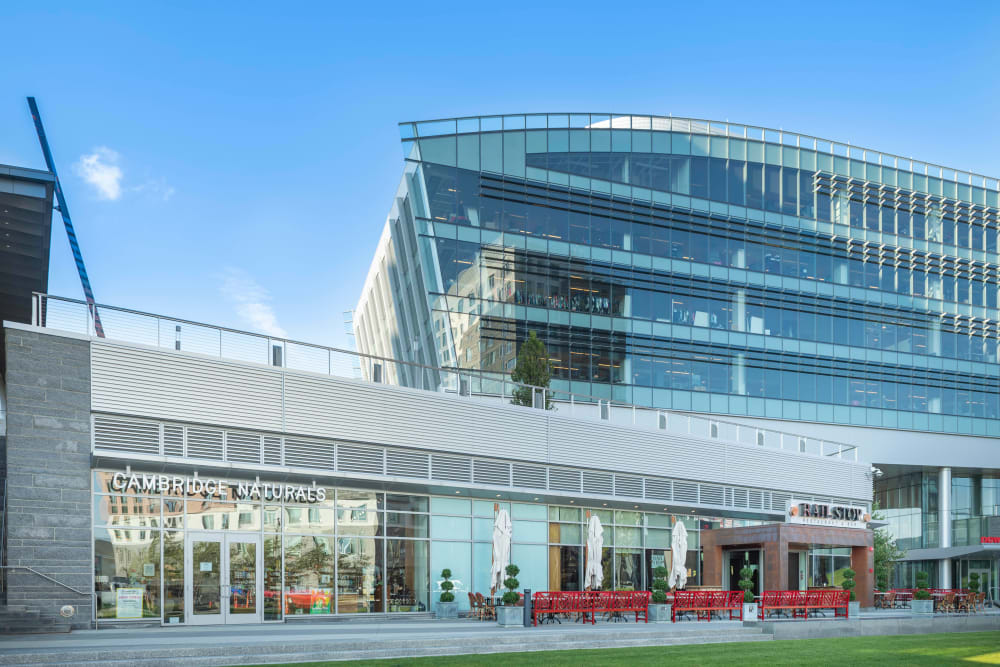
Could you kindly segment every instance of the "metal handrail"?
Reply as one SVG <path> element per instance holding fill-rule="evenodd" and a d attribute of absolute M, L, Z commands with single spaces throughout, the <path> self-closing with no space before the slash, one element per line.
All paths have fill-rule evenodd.
<path fill-rule="evenodd" d="M 82 591 L 72 587 L 30 567 L 24 566 L 15 566 L 1 565 L 0 569 L 9 570 L 22 570 L 30 572 L 59 586 L 79 595 L 86 596 L 93 596 L 96 594 L 91 591 Z"/>
<path fill-rule="evenodd" d="M 327 355 L 327 374 L 333 375 L 333 355 L 343 355 L 371 363 L 394 364 L 423 373 L 448 374 L 455 377 L 455 387 L 443 389 L 448 393 L 462 394 L 462 378 L 477 378 L 482 382 L 497 382 L 500 389 L 500 394 L 489 393 L 485 388 L 467 395 L 479 397 L 507 397 L 507 386 L 531 390 L 533 404 L 537 407 L 545 407 L 549 398 L 560 406 L 568 407 L 571 415 L 576 415 L 576 405 L 598 406 L 601 418 L 610 421 L 612 408 L 616 411 L 632 411 L 632 424 L 637 425 L 637 412 L 671 416 L 671 422 L 678 420 L 684 421 L 686 434 L 697 435 L 692 429 L 693 423 L 706 422 L 717 427 L 723 425 L 735 429 L 737 444 L 752 445 L 738 439 L 741 432 L 772 434 L 777 437 L 778 449 L 806 455 L 815 455 L 807 451 L 800 451 L 798 445 L 802 440 L 818 444 L 818 455 L 822 457 L 831 456 L 841 458 L 853 452 L 853 460 L 859 460 L 859 449 L 856 445 L 807 437 L 797 433 L 754 427 L 709 415 L 633 404 L 596 395 L 557 390 L 513 381 L 506 372 L 450 367 L 430 366 L 425 364 L 267 335 L 97 303 L 96 307 L 106 313 L 116 312 L 154 320 L 157 324 L 157 347 L 163 347 L 159 337 L 160 323 L 183 324 L 198 327 L 219 333 L 218 350 L 211 353 L 224 359 L 222 333 L 249 337 L 267 343 L 268 350 L 263 362 L 273 366 L 268 360 L 272 347 L 279 343 L 287 351 L 289 345 L 324 351 Z M 46 315 L 49 301 L 78 305 L 86 309 L 88 320 L 87 335 L 94 335 L 92 324 L 93 312 L 85 301 L 35 292 L 33 296 L 33 325 L 43 327 L 48 326 Z M 105 337 L 115 339 L 114 325 L 106 315 L 104 323 Z M 288 368 L 288 355 L 283 353 L 279 367 Z M 423 386 L 409 388 L 432 391 Z M 792 444 L 785 448 L 788 438 Z M 704 434 L 709 438 L 718 435 Z"/>

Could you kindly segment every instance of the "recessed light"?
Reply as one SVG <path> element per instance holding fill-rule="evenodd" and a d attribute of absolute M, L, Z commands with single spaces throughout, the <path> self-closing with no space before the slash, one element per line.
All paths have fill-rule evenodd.
<path fill-rule="evenodd" d="M 607 503 L 603 503 L 604 506 L 607 506 Z"/>
<path fill-rule="evenodd" d="M 575 501 L 571 500 L 570 502 L 571 504 L 575 503 Z"/>
<path fill-rule="evenodd" d="M 456 490 L 455 492 L 456 494 L 460 494 L 460 491 Z"/>
<path fill-rule="evenodd" d="M 536 497 L 533 499 L 536 501 L 540 500 L 540 498 Z"/>
<path fill-rule="evenodd" d="M 501 494 L 496 494 L 496 497 L 499 498 L 501 497 Z"/>

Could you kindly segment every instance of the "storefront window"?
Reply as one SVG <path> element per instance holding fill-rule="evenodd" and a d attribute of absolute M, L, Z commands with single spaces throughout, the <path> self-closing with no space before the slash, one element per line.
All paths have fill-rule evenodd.
<path fill-rule="evenodd" d="M 384 572 L 383 555 L 383 543 L 382 539 L 350 537 L 338 537 L 337 542 L 337 577 L 338 613 L 362 613 L 383 611 Z"/>
<path fill-rule="evenodd" d="M 163 567 L 164 589 L 163 620 L 166 624 L 184 623 L 184 533 L 179 531 L 163 531 Z"/>
<path fill-rule="evenodd" d="M 428 610 L 429 573 L 428 542 L 407 540 L 389 539 L 386 543 L 386 574 L 385 581 L 390 612 L 423 611 Z"/>
<path fill-rule="evenodd" d="M 285 538 L 285 613 L 290 616 L 308 614 L 327 614 L 334 613 L 334 550 L 333 538 L 306 536 L 290 536 Z"/>
<path fill-rule="evenodd" d="M 335 510 L 319 507 L 285 507 L 285 531 L 295 533 L 334 534 L 335 526 Z"/>
<path fill-rule="evenodd" d="M 282 616 L 281 594 L 282 570 L 282 541 L 280 535 L 265 535 L 263 542 L 264 579 L 264 621 L 280 620 Z"/>
<path fill-rule="evenodd" d="M 109 528 L 98 528 L 94 530 L 95 590 L 97 594 L 98 619 L 123 619 L 156 618 L 160 617 L 160 531 L 152 530 Z"/>
<path fill-rule="evenodd" d="M 261 530 L 260 515 L 260 506 L 253 503 L 226 501 L 188 500 L 186 504 L 187 520 L 186 526 L 188 530 L 202 531 L 223 530 L 256 531 Z"/>

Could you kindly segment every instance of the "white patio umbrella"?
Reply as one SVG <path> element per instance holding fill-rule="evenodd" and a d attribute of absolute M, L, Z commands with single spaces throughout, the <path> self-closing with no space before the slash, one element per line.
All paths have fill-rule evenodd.
<path fill-rule="evenodd" d="M 603 528 L 597 514 L 591 516 L 588 524 L 587 541 L 586 545 L 587 551 L 584 580 L 584 590 L 600 589 L 603 579 L 602 557 L 603 541 Z"/>
<path fill-rule="evenodd" d="M 512 533 L 512 524 L 508 512 L 504 509 L 500 509 L 494 522 L 492 541 L 492 560 L 490 586 L 492 595 L 503 586 L 506 577 L 505 569 L 510 563 L 510 549 Z"/>
<path fill-rule="evenodd" d="M 683 589 L 686 585 L 687 578 L 686 567 L 686 554 L 688 547 L 687 531 L 683 521 L 677 521 L 673 527 L 672 532 L 671 548 L 672 554 L 672 567 L 669 575 L 668 584 L 671 588 L 679 588 Z"/>

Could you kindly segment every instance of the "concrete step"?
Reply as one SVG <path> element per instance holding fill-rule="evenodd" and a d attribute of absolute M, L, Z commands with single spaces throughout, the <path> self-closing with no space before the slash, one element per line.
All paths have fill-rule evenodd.
<path fill-rule="evenodd" d="M 69 621 L 51 617 L 42 617 L 40 610 L 21 606 L 7 606 L 0 608 L 0 635 L 54 633 L 64 633 L 70 631 L 71 625 Z"/>
<path fill-rule="evenodd" d="M 461 634 L 397 640 L 381 639 L 316 641 L 291 643 L 276 637 L 274 641 L 192 647 L 99 649 L 51 650 L 0 654 L 0 665 L 137 665 L 144 666 L 189 665 L 195 667 L 339 660 L 390 658 L 553 650 L 636 647 L 729 642 L 769 641 L 773 638 L 756 628 L 731 627 L 722 632 L 708 628 L 676 630 L 615 632 L 602 631 L 594 633 L 564 632 L 527 635 L 523 632 L 476 634 L 473 641 L 462 641 Z"/>

